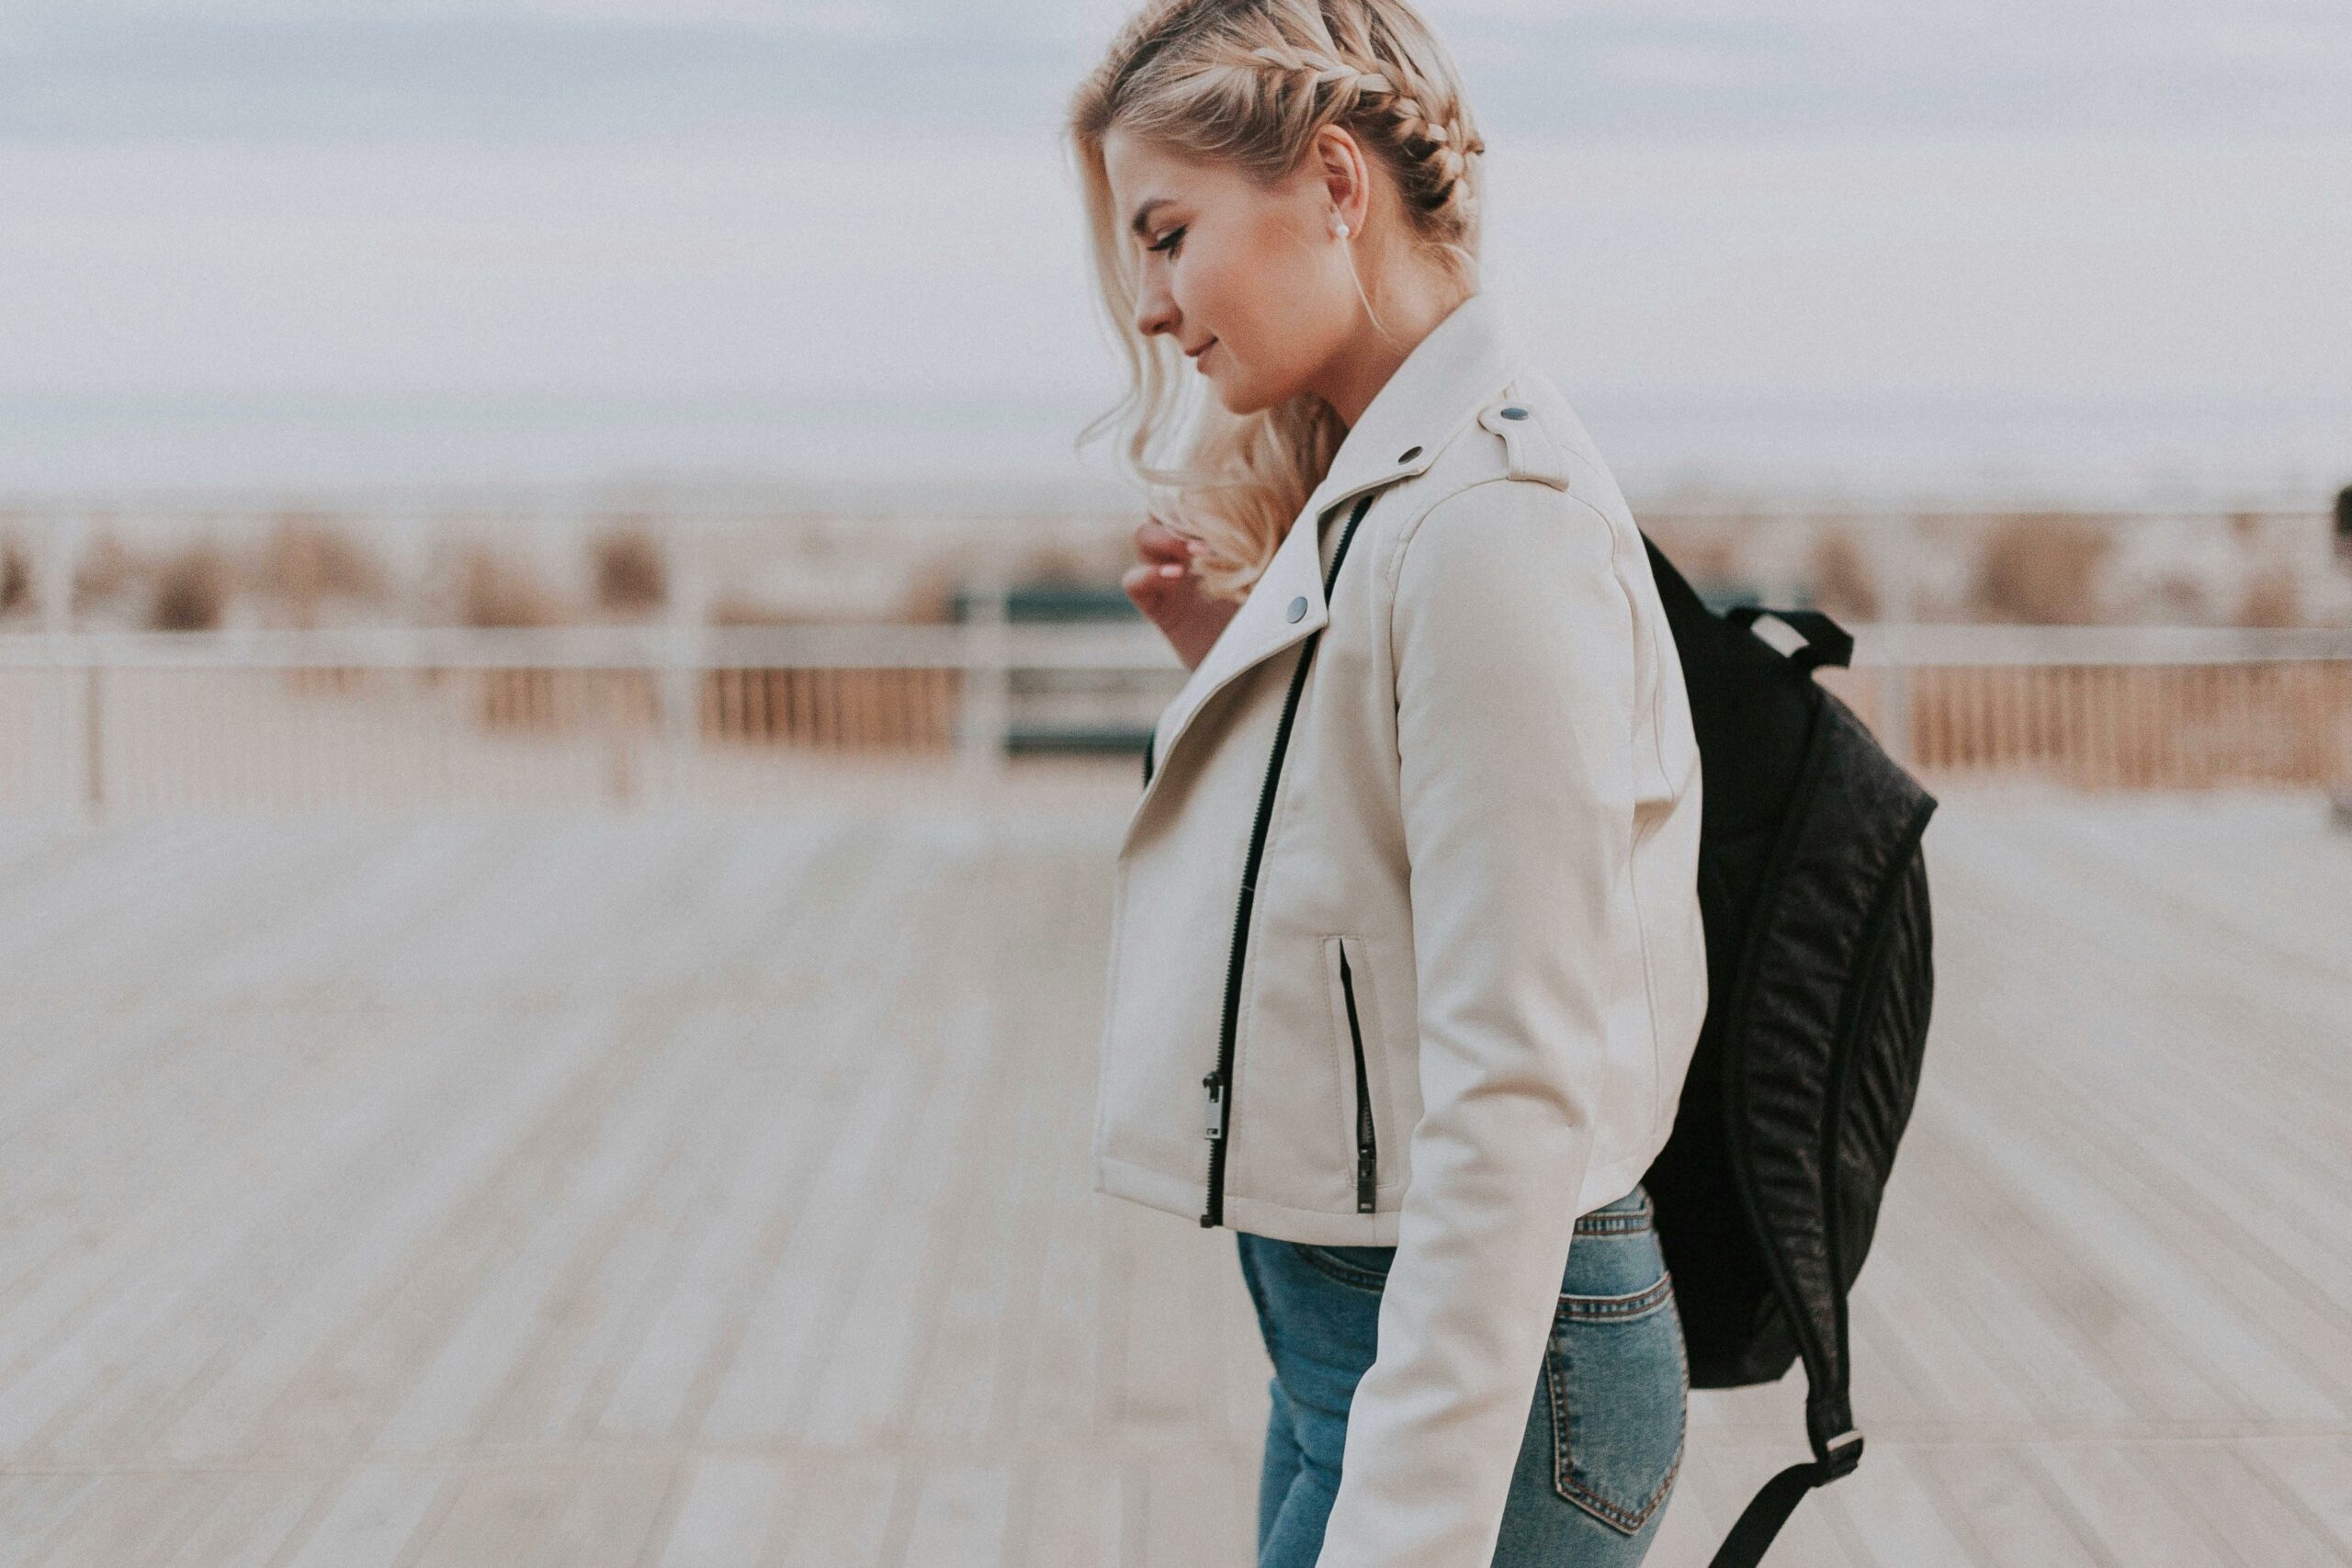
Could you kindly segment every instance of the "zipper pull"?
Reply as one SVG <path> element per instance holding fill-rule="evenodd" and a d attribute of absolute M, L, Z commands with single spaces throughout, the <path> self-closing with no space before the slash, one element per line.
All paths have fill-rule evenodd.
<path fill-rule="evenodd" d="M 1360 1144 L 1357 1174 L 1357 1208 L 1359 1213 L 1374 1213 L 1375 1208 L 1376 1161 L 1374 1148 L 1368 1144 Z"/>
<path fill-rule="evenodd" d="M 1203 1082 L 1206 1089 L 1206 1119 L 1205 1136 L 1212 1142 L 1222 1141 L 1226 1129 L 1226 1101 L 1222 1092 L 1223 1085 L 1218 1072 L 1214 1070 L 1204 1077 Z"/>

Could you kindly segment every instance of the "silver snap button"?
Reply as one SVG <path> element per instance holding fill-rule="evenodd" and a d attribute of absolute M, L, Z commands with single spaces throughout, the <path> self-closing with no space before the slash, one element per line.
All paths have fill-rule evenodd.
<path fill-rule="evenodd" d="M 1401 454 L 1396 460 L 1400 463 L 1409 462 L 1419 457 L 1424 449 L 1419 445 L 1410 447 Z"/>
<path fill-rule="evenodd" d="M 1503 408 L 1499 412 L 1501 417 L 1513 420 L 1522 420 L 1529 417 L 1529 412 L 1525 408 L 1514 405 Z"/>
<path fill-rule="evenodd" d="M 1287 608 L 1287 620 L 1293 623 L 1299 621 L 1306 613 L 1308 602 L 1305 596 L 1298 596 L 1292 600 Z"/>

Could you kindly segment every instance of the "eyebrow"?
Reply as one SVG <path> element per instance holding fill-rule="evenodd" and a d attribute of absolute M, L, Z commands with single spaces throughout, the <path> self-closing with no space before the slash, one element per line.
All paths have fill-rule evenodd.
<path fill-rule="evenodd" d="M 1146 233 L 1149 217 L 1156 209 L 1168 204 L 1173 198 L 1155 197 L 1144 202 L 1136 211 L 1131 220 L 1130 229 L 1135 235 L 1141 236 Z"/>

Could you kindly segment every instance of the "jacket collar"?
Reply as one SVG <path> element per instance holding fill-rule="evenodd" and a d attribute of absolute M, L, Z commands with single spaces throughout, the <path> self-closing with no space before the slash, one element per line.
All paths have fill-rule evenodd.
<path fill-rule="evenodd" d="M 1341 443 L 1325 477 L 1302 509 L 1302 517 L 1318 517 L 1366 489 L 1422 472 L 1451 436 L 1520 372 L 1527 356 L 1507 313 L 1487 292 L 1469 296 L 1426 334 L 1376 393 Z"/>
<path fill-rule="evenodd" d="M 1506 313 L 1483 290 L 1465 299 L 1415 345 L 1346 434 L 1327 472 L 1290 527 L 1256 583 L 1163 714 L 1155 730 L 1153 776 L 1135 807 L 1138 818 L 1193 716 L 1212 695 L 1250 667 L 1306 638 L 1329 622 L 1319 542 L 1323 516 L 1363 493 L 1424 471 L 1451 437 L 1522 370 L 1526 354 Z"/>

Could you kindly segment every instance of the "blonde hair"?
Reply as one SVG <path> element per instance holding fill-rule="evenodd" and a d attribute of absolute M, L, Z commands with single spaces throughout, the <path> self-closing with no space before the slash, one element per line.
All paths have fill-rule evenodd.
<path fill-rule="evenodd" d="M 1483 143 L 1474 127 L 1451 56 L 1406 0 L 1151 0 L 1120 29 L 1103 60 L 1073 94 L 1067 126 L 1077 157 L 1100 293 L 1131 373 L 1126 396 L 1080 431 L 1080 446 L 1114 421 L 1123 431 L 1121 466 L 1155 495 L 1153 511 L 1207 546 L 1195 563 L 1204 592 L 1243 598 L 1330 464 L 1345 431 L 1330 404 L 1309 391 L 1249 415 L 1232 415 L 1211 397 L 1188 412 L 1178 345 L 1135 330 L 1136 278 L 1105 171 L 1102 142 L 1112 128 L 1188 157 L 1230 164 L 1265 184 L 1294 173 L 1324 126 L 1344 126 L 1393 181 L 1414 243 L 1466 291 L 1476 290 Z M 1192 438 L 1171 464 L 1158 461 L 1159 452 L 1187 426 Z"/>

